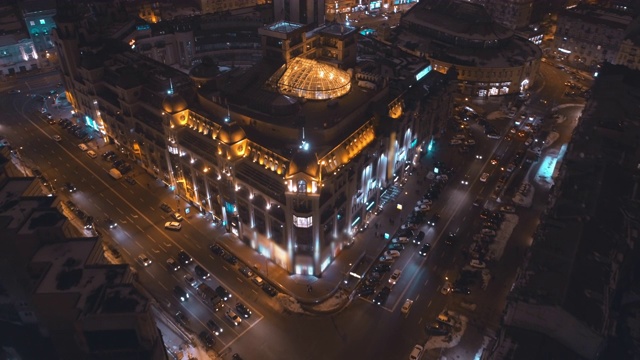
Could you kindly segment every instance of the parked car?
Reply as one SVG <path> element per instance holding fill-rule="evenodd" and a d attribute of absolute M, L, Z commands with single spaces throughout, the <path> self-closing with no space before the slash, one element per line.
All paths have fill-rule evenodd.
<path fill-rule="evenodd" d="M 392 289 L 386 286 L 376 295 L 374 299 L 374 303 L 378 305 L 383 305 L 386 301 Z"/>
<path fill-rule="evenodd" d="M 172 218 L 177 221 L 183 221 L 183 218 L 179 212 L 173 212 L 171 215 Z"/>
<path fill-rule="evenodd" d="M 423 346 L 416 344 L 418 345 L 415 345 L 411 353 L 410 352 L 409 360 L 418 360 L 422 355 L 423 350 L 424 350 Z"/>
<path fill-rule="evenodd" d="M 387 248 L 390 250 L 397 250 L 399 251 L 404 250 L 404 245 L 399 243 L 391 243 L 393 244 L 389 244 Z"/>
<path fill-rule="evenodd" d="M 218 336 L 219 334 L 223 332 L 223 328 L 216 323 L 213 319 L 209 319 L 206 324 L 208 329 L 214 334 Z"/>
<path fill-rule="evenodd" d="M 395 285 L 399 279 L 402 273 L 402 270 L 398 269 L 396 269 L 391 275 L 388 281 L 389 281 L 390 284 Z"/>
<path fill-rule="evenodd" d="M 184 276 L 184 279 L 187 284 L 195 288 L 198 284 L 198 283 L 192 275 L 188 274 Z"/>
<path fill-rule="evenodd" d="M 213 244 L 209 247 L 211 251 L 211 252 L 217 255 L 221 256 L 224 254 L 224 250 L 217 244 Z"/>
<path fill-rule="evenodd" d="M 215 290 L 218 295 L 224 301 L 228 301 L 232 296 L 224 287 L 220 286 L 219 286 L 215 288 Z"/>
<path fill-rule="evenodd" d="M 386 272 L 390 271 L 390 265 L 386 264 L 378 264 L 374 266 L 372 270 L 379 273 Z"/>
<path fill-rule="evenodd" d="M 193 261 L 192 257 L 183 250 L 180 250 L 178 253 L 177 257 L 181 264 L 183 265 L 187 265 Z"/>
<path fill-rule="evenodd" d="M 215 340 L 211 334 L 204 330 L 202 330 L 199 335 L 200 339 L 207 348 L 213 348 L 215 344 Z"/>
<path fill-rule="evenodd" d="M 226 252 L 223 256 L 223 259 L 229 263 L 233 265 L 237 264 L 238 260 L 236 257 L 231 254 L 227 253 Z"/>
<path fill-rule="evenodd" d="M 252 280 L 256 285 L 261 286 L 264 284 L 264 280 L 260 277 L 258 276 L 256 276 L 252 278 Z"/>
<path fill-rule="evenodd" d="M 440 323 L 436 322 L 426 326 L 425 330 L 428 334 L 437 336 L 441 336 L 448 335 L 450 332 L 449 328 L 447 325 Z"/>
<path fill-rule="evenodd" d="M 407 314 L 409 311 L 413 303 L 413 300 L 407 298 L 401 309 L 401 311 L 403 314 Z"/>
<path fill-rule="evenodd" d="M 231 321 L 234 326 L 238 326 L 242 321 L 242 320 L 232 309 L 228 309 L 225 314 L 227 318 Z"/>
<path fill-rule="evenodd" d="M 252 311 L 247 307 L 243 304 L 239 302 L 237 302 L 235 307 L 237 312 L 245 318 L 249 318 L 252 314 Z"/>
<path fill-rule="evenodd" d="M 250 278 L 254 275 L 254 274 L 250 268 L 246 266 L 244 266 L 239 269 L 239 272 L 245 276 L 245 277 Z"/>
<path fill-rule="evenodd" d="M 188 300 L 189 298 L 189 294 L 181 287 L 177 285 L 176 285 L 173 290 L 174 296 L 182 302 L 184 302 Z"/>
<path fill-rule="evenodd" d="M 269 296 L 274 297 L 277 295 L 277 291 L 274 287 L 269 284 L 265 282 L 262 286 L 262 290 L 269 295 Z"/>
<path fill-rule="evenodd" d="M 472 259 L 470 263 L 470 266 L 481 269 L 486 268 L 486 264 L 482 261 L 476 259 Z"/>
<path fill-rule="evenodd" d="M 172 208 L 167 204 L 165 203 L 161 203 L 160 207 L 164 212 L 169 213 L 173 212 Z"/>
<path fill-rule="evenodd" d="M 165 229 L 171 230 L 178 231 L 181 229 L 181 224 L 178 222 L 166 222 L 164 225 Z"/>

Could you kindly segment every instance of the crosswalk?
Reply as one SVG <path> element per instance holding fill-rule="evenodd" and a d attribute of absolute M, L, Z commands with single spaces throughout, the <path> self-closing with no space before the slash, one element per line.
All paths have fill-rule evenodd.
<path fill-rule="evenodd" d="M 389 202 L 393 200 L 400 194 L 402 190 L 400 186 L 396 185 L 393 185 L 382 192 L 380 199 L 380 206 L 382 207 L 388 203 Z"/>

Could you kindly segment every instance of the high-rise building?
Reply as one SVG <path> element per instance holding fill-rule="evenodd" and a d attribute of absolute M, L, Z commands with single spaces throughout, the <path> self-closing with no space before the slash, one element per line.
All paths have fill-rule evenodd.
<path fill-rule="evenodd" d="M 274 14 L 274 19 L 277 21 L 285 21 L 295 23 L 323 25 L 325 22 L 325 15 L 326 9 L 324 0 L 273 0 Z"/>

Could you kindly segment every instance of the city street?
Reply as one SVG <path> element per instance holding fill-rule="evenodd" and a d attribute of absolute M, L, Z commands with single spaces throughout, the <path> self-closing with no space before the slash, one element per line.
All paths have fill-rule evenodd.
<path fill-rule="evenodd" d="M 41 171 L 52 184 L 65 208 L 67 199 L 96 219 L 98 230 L 108 248 L 115 248 L 138 273 L 138 280 L 172 319 L 178 310 L 186 314 L 189 323 L 182 328 L 195 335 L 205 328 L 207 320 L 212 319 L 224 329 L 213 348 L 226 358 L 237 352 L 247 359 L 343 359 L 350 358 L 405 359 L 415 344 L 425 344 L 430 339 L 425 330 L 446 309 L 469 319 L 469 324 L 457 347 L 430 349 L 423 358 L 472 358 L 482 346 L 485 336 L 492 336 L 499 326 L 502 309 L 516 270 L 524 255 L 547 199 L 545 188 L 534 184 L 536 193 L 531 208 L 518 207 L 516 214 L 519 220 L 500 260 L 487 263 L 492 278 L 484 290 L 479 282 L 470 287 L 471 294 L 442 294 L 440 290 L 447 279 L 455 280 L 470 263 L 465 253 L 484 222 L 479 215 L 482 208 L 494 210 L 502 205 L 492 195 L 505 166 L 518 150 L 525 148 L 525 137 L 513 136 L 512 140 L 487 138 L 479 124 L 471 122 L 470 131 L 476 143 L 467 153 L 460 152 L 458 146 L 450 146 L 451 130 L 437 141 L 433 150 L 422 158 L 420 166 L 400 192 L 375 219 L 381 228 L 370 227 L 357 237 L 367 239 L 371 247 L 383 247 L 388 242 L 382 236 L 374 237 L 376 232 L 394 234 L 402 220 L 391 223 L 391 219 L 407 219 L 419 199 L 434 180 L 426 179 L 435 161 L 443 161 L 455 171 L 427 216 L 439 213 L 442 219 L 434 226 L 420 225 L 431 250 L 426 258 L 418 255 L 421 246 L 409 243 L 390 268 L 402 270 L 402 274 L 385 303 L 380 306 L 372 303 L 373 295 L 361 298 L 356 296 L 347 308 L 337 314 L 322 316 L 305 315 L 285 311 L 277 299 L 268 296 L 238 271 L 240 265 L 232 265 L 210 251 L 208 247 L 225 233 L 197 213 L 187 214 L 180 231 L 165 230 L 163 223 L 174 220 L 158 206 L 164 202 L 176 210 L 185 204 L 164 185 L 135 166 L 131 175 L 135 184 L 112 178 L 107 171 L 112 166 L 99 155 L 116 148 L 97 139 L 87 144 L 99 154 L 94 160 L 78 147 L 79 140 L 57 125 L 50 125 L 40 112 L 41 104 L 38 98 L 26 96 L 27 92 L 45 94 L 59 81 L 49 73 L 27 80 L 21 94 L 3 95 L 0 102 L 4 115 L 0 123 L 0 132 L 18 148 L 26 164 Z M 215 312 L 197 298 L 195 290 L 185 283 L 184 276 L 190 274 L 195 277 L 192 264 L 175 272 L 169 271 L 165 261 L 170 257 L 176 259 L 180 248 L 188 253 L 212 275 L 205 281 L 212 289 L 221 284 L 233 295 L 224 308 L 235 307 L 236 301 L 242 301 L 254 314 L 236 327 L 225 317 L 224 311 Z M 519 111 L 547 118 L 551 113 L 551 101 L 563 104 L 564 79 L 552 65 L 544 65 L 541 70 L 545 80 L 543 89 L 532 95 L 530 105 Z M 568 141 L 581 108 L 578 104 L 557 110 L 567 120 L 555 126 L 560 138 L 541 152 L 556 151 Z M 540 161 L 515 169 L 499 200 L 511 204 L 510 197 L 525 179 L 531 182 Z M 502 116 L 489 120 L 502 135 L 507 134 L 514 120 Z M 177 284 L 188 291 L 192 297 L 182 304 L 172 290 Z M 471 104 L 483 116 L 501 107 L 492 103 L 478 106 Z M 400 309 L 407 298 L 415 301 L 407 315 L 402 314 Z M 50 108 L 55 117 L 70 116 L 69 109 Z M 153 262 L 145 268 L 135 260 L 142 253 Z M 111 230 L 104 225 L 107 218 L 115 219 L 119 226 Z M 443 240 L 451 232 L 456 233 L 456 241 L 450 246 Z M 63 185 L 72 182 L 78 190 L 70 194 Z M 496 155 L 501 156 L 500 164 L 493 165 L 490 161 Z M 462 301 L 475 304 L 475 310 L 462 306 Z M 550 128 L 556 125 L 546 121 L 542 128 Z M 489 173 L 487 181 L 479 180 L 483 173 Z M 388 275 L 383 276 L 382 283 L 387 286 Z M 53 139 L 54 134 L 63 139 L 58 142 Z M 377 259 L 367 258 L 369 266 Z M 477 198 L 482 206 L 472 205 Z M 468 185 L 460 182 L 468 178 Z"/>

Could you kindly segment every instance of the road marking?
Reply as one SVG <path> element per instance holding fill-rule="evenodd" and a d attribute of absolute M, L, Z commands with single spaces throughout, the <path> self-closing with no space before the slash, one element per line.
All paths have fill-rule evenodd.
<path fill-rule="evenodd" d="M 423 319 L 421 318 L 423 317 L 419 318 L 418 324 L 421 324 Z"/>
<path fill-rule="evenodd" d="M 133 223 L 133 221 L 127 216 L 125 216 L 127 220 Z"/>
<path fill-rule="evenodd" d="M 237 282 L 243 283 L 244 281 L 238 277 L 235 278 L 239 281 Z"/>
<path fill-rule="evenodd" d="M 134 214 L 132 214 L 133 219 L 134 218 L 138 218 L 138 215 Z"/>
<path fill-rule="evenodd" d="M 211 255 L 209 255 L 210 258 L 214 260 L 216 259 Z"/>
<path fill-rule="evenodd" d="M 106 197 L 106 201 L 112 205 L 114 204 L 107 198 Z"/>
<path fill-rule="evenodd" d="M 421 295 L 417 295 L 414 301 L 417 301 L 420 296 Z"/>
<path fill-rule="evenodd" d="M 257 295 L 259 294 L 253 289 L 250 290 L 255 293 Z"/>
<path fill-rule="evenodd" d="M 136 226 L 140 231 L 144 231 L 143 230 L 140 226 L 136 224 Z M 147 236 L 149 236 L 148 234 Z"/>
<path fill-rule="evenodd" d="M 228 271 L 230 270 L 225 266 L 223 264 L 223 269 L 227 270 Z"/>
<path fill-rule="evenodd" d="M 160 252 L 161 251 L 154 249 L 156 248 L 153 248 L 151 249 L 153 253 L 157 253 L 156 254 Z"/>
<path fill-rule="evenodd" d="M 92 188 L 93 189 L 95 190 L 97 188 L 93 185 L 90 185 Z"/>
<path fill-rule="evenodd" d="M 135 242 L 140 248 L 144 250 L 144 248 L 136 239 Z"/>
<path fill-rule="evenodd" d="M 163 245 L 167 247 L 171 247 L 172 246 L 171 243 L 169 243 L 163 242 Z"/>
<path fill-rule="evenodd" d="M 432 302 L 432 300 L 428 303 L 427 308 L 431 306 Z"/>
<path fill-rule="evenodd" d="M 203 249 L 202 248 L 199 243 L 196 242 L 195 244 L 197 248 L 198 247 L 199 249 Z"/>
<path fill-rule="evenodd" d="M 153 278 L 155 279 L 153 280 L 156 280 L 155 276 L 152 276 L 154 275 L 149 272 L 146 273 Z"/>
<path fill-rule="evenodd" d="M 425 287 L 429 282 L 429 279 L 427 279 L 424 284 Z"/>
<path fill-rule="evenodd" d="M 120 213 L 124 215 L 124 212 L 117 207 L 116 208 Z"/>
<path fill-rule="evenodd" d="M 130 234 L 124 230 L 121 231 L 128 237 L 131 238 Z"/>
<path fill-rule="evenodd" d="M 130 252 L 124 247 L 121 247 L 122 250 L 126 252 L 129 256 L 132 256 Z"/>
<path fill-rule="evenodd" d="M 164 286 L 165 285 L 161 282 L 158 282 L 159 285 L 166 290 L 168 290 L 168 288 Z"/>
<path fill-rule="evenodd" d="M 149 239 L 154 240 L 149 234 L 146 234 L 146 235 Z"/>

